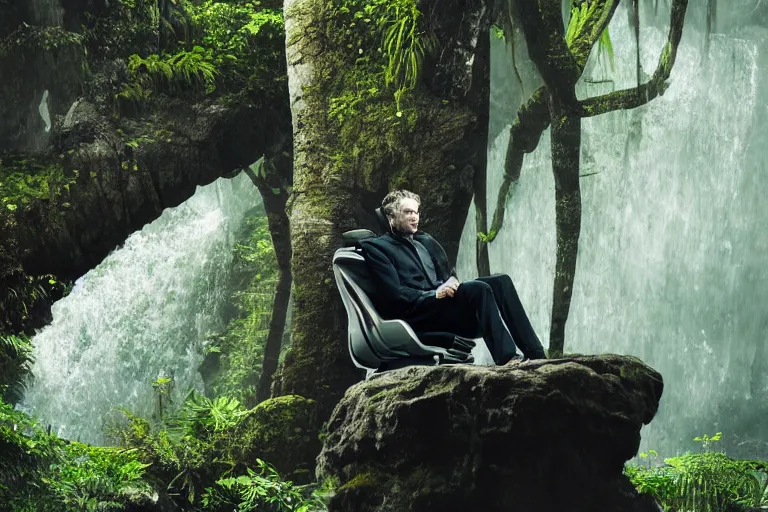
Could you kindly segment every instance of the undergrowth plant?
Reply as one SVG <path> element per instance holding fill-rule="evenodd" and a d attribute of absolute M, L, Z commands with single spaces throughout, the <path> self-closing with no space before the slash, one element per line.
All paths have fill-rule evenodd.
<path fill-rule="evenodd" d="M 117 96 L 130 100 L 138 101 L 148 98 L 147 90 L 156 90 L 167 93 L 177 93 L 187 89 L 199 92 L 212 93 L 215 89 L 215 79 L 219 72 L 212 61 L 212 55 L 211 51 L 199 46 L 195 46 L 189 51 L 183 50 L 173 54 L 151 54 L 144 58 L 136 54 L 129 56 L 128 69 L 134 81 L 125 83 L 122 90 Z"/>
<path fill-rule="evenodd" d="M 342 41 L 334 42 L 339 49 L 346 52 L 344 59 L 353 65 L 353 72 L 341 83 L 347 91 L 335 91 L 331 99 L 331 116 L 342 122 L 358 113 L 357 104 L 381 101 L 385 95 L 394 100 L 398 117 L 402 117 L 402 101 L 406 94 L 416 88 L 422 72 L 425 58 L 437 48 L 437 39 L 426 24 L 415 0 L 348 0 L 340 4 L 329 2 L 328 7 L 332 13 L 331 18 Z"/>
<path fill-rule="evenodd" d="M 144 478 L 147 465 L 140 462 L 136 451 L 102 447 L 95 447 L 75 442 L 69 442 L 42 428 L 31 418 L 22 412 L 14 410 L 11 405 L 0 401 L 0 505 L 9 507 L 1 509 L 17 512 L 52 512 L 125 510 L 129 503 L 136 504 L 149 498 L 152 493 L 151 485 Z"/>
<path fill-rule="evenodd" d="M 23 335 L 5 335 L 0 332 L 0 399 L 13 403 L 20 399 L 24 388 L 24 380 L 30 369 L 33 362 L 32 347 L 29 338 Z"/>
<path fill-rule="evenodd" d="M 258 207 L 246 217 L 233 252 L 232 294 L 231 301 L 233 311 L 225 329 L 210 337 L 207 351 L 218 359 L 218 371 L 211 378 L 210 388 L 214 394 L 234 397 L 247 405 L 255 405 L 256 385 L 262 367 L 264 348 L 268 334 L 274 296 L 274 285 L 277 275 L 277 263 L 263 207 Z"/>
<path fill-rule="evenodd" d="M 215 487 L 207 488 L 201 502 L 210 512 L 235 510 L 242 512 L 258 511 L 269 512 L 310 512 L 327 510 L 327 499 L 331 489 L 325 486 L 315 490 L 308 496 L 290 482 L 281 480 L 279 475 L 272 466 L 257 458 L 256 463 L 256 470 L 248 468 L 246 474 L 217 480 Z"/>
<path fill-rule="evenodd" d="M 121 83 L 116 99 L 133 103 L 139 109 L 159 93 L 172 96 L 188 96 L 199 97 L 230 92 L 238 94 L 257 95 L 260 100 L 283 92 L 286 85 L 284 47 L 284 25 L 282 13 L 279 9 L 267 8 L 258 1 L 227 2 L 208 0 L 193 2 L 185 0 L 165 0 L 170 21 L 148 0 L 121 1 L 122 16 L 113 20 L 116 30 L 125 34 L 124 38 L 132 40 L 131 33 L 157 34 L 156 44 L 142 46 L 140 50 L 127 55 L 129 80 Z"/>
<path fill-rule="evenodd" d="M 650 463 L 652 458 L 657 456 L 656 452 L 641 453 L 640 457 L 650 462 L 646 465 L 627 465 L 625 472 L 639 492 L 651 495 L 657 499 L 667 512 L 725 512 L 732 506 L 760 507 L 768 504 L 768 461 L 740 460 L 729 458 L 725 453 L 709 451 L 713 445 L 721 439 L 721 432 L 712 436 L 705 435 L 694 439 L 702 444 L 705 451 L 701 453 L 690 453 L 665 459 L 663 465 L 654 465 Z"/>
<path fill-rule="evenodd" d="M 246 409 L 237 399 L 225 397 L 208 398 L 192 391 L 177 412 L 165 415 L 162 422 L 154 426 L 147 420 L 123 411 L 127 420 L 125 424 L 112 430 L 111 435 L 123 448 L 129 448 L 147 468 L 148 478 L 158 486 L 166 489 L 170 497 L 184 510 L 245 510 L 308 511 L 321 510 L 322 497 L 281 478 L 272 466 L 252 455 L 254 439 L 258 437 L 257 430 L 263 426 L 250 421 L 253 410 Z"/>

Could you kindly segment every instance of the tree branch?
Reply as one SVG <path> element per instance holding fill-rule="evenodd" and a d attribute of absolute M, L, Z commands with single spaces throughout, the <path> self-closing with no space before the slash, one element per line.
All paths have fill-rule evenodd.
<path fill-rule="evenodd" d="M 619 3 L 619 0 L 593 0 L 587 9 L 591 12 L 599 12 L 599 15 L 590 15 L 586 18 L 586 22 L 580 27 L 569 47 L 570 50 L 580 70 L 584 68 L 588 59 L 592 49 L 608 26 L 614 14 Z"/>
<path fill-rule="evenodd" d="M 644 104 L 664 93 L 668 86 L 667 82 L 674 64 L 683 29 L 688 0 L 673 0 L 670 16 L 670 27 L 667 42 L 662 50 L 657 68 L 649 81 L 636 87 L 614 92 L 580 101 L 580 109 L 579 116 L 584 117 L 590 117 L 617 110 L 635 108 Z"/>
<path fill-rule="evenodd" d="M 575 103 L 575 85 L 581 73 L 577 63 L 566 44 L 562 28 L 563 23 L 560 5 L 560 0 L 509 0 L 516 13 L 524 34 L 530 56 L 549 91 L 561 98 L 567 103 Z"/>
<path fill-rule="evenodd" d="M 538 146 L 542 133 L 550 124 L 549 108 L 547 104 L 548 91 L 546 87 L 542 86 L 535 91 L 524 105 L 519 108 L 517 115 L 510 129 L 510 137 L 505 158 L 504 171 L 504 178 L 497 196 L 497 202 L 492 221 L 488 234 L 488 242 L 492 242 L 502 228 L 504 220 L 506 203 L 511 185 L 519 179 L 525 154 L 533 152 Z"/>

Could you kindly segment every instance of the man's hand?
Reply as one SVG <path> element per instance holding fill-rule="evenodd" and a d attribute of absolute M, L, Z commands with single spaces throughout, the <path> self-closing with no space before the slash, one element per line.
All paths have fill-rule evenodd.
<path fill-rule="evenodd" d="M 452 275 L 447 281 L 437 288 L 436 293 L 436 298 L 441 299 L 445 297 L 453 297 L 456 291 L 460 284 L 457 279 Z"/>

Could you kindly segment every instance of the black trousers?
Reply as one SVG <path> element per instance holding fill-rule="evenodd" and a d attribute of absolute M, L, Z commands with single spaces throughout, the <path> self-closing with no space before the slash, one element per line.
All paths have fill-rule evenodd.
<path fill-rule="evenodd" d="M 437 331 L 449 332 L 466 337 L 483 337 L 495 362 L 503 365 L 516 355 L 515 346 L 519 347 L 525 357 L 532 359 L 545 358 L 542 346 L 531 325 L 510 277 L 504 274 L 498 274 L 460 283 L 454 296 L 441 299 L 418 309 L 405 319 L 416 332 Z"/>

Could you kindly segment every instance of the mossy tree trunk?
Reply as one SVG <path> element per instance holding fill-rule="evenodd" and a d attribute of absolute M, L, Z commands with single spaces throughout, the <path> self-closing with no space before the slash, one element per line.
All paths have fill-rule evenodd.
<path fill-rule="evenodd" d="M 475 208 L 475 221 L 477 233 L 488 233 L 487 216 L 487 168 L 476 169 L 473 185 Z M 478 236 L 476 243 L 476 264 L 478 276 L 486 276 L 490 275 L 490 262 L 487 242 Z"/>
<path fill-rule="evenodd" d="M 396 103 L 393 89 L 379 72 L 384 66 L 381 33 L 366 25 L 347 31 L 355 13 L 343 13 L 343 2 L 324 2 L 317 0 L 285 0 L 289 84 L 294 127 L 294 196 L 290 204 L 294 286 L 291 348 L 281 373 L 280 392 L 297 394 L 316 399 L 325 418 L 348 386 L 362 377 L 351 361 L 346 342 L 346 316 L 333 280 L 332 256 L 341 245 L 341 234 L 346 230 L 364 227 L 379 231 L 373 213 L 384 195 L 393 188 L 409 188 L 422 196 L 422 227 L 443 242 L 450 259 L 455 259 L 464 222 L 471 199 L 475 168 L 485 168 L 487 141 L 489 58 L 487 10 L 480 0 L 420 2 L 419 32 L 429 32 L 441 43 L 438 51 L 425 55 L 418 81 Z M 371 2 L 372 9 L 391 8 Z"/>
<path fill-rule="evenodd" d="M 570 306 L 577 259 L 581 220 L 581 197 L 579 180 L 581 132 L 581 118 L 568 111 L 568 107 L 553 98 L 551 107 L 552 123 L 551 135 L 552 153 L 552 166 L 555 182 L 556 228 L 557 251 L 551 317 L 549 353 L 550 357 L 562 357 L 565 335 L 565 326 Z"/>

